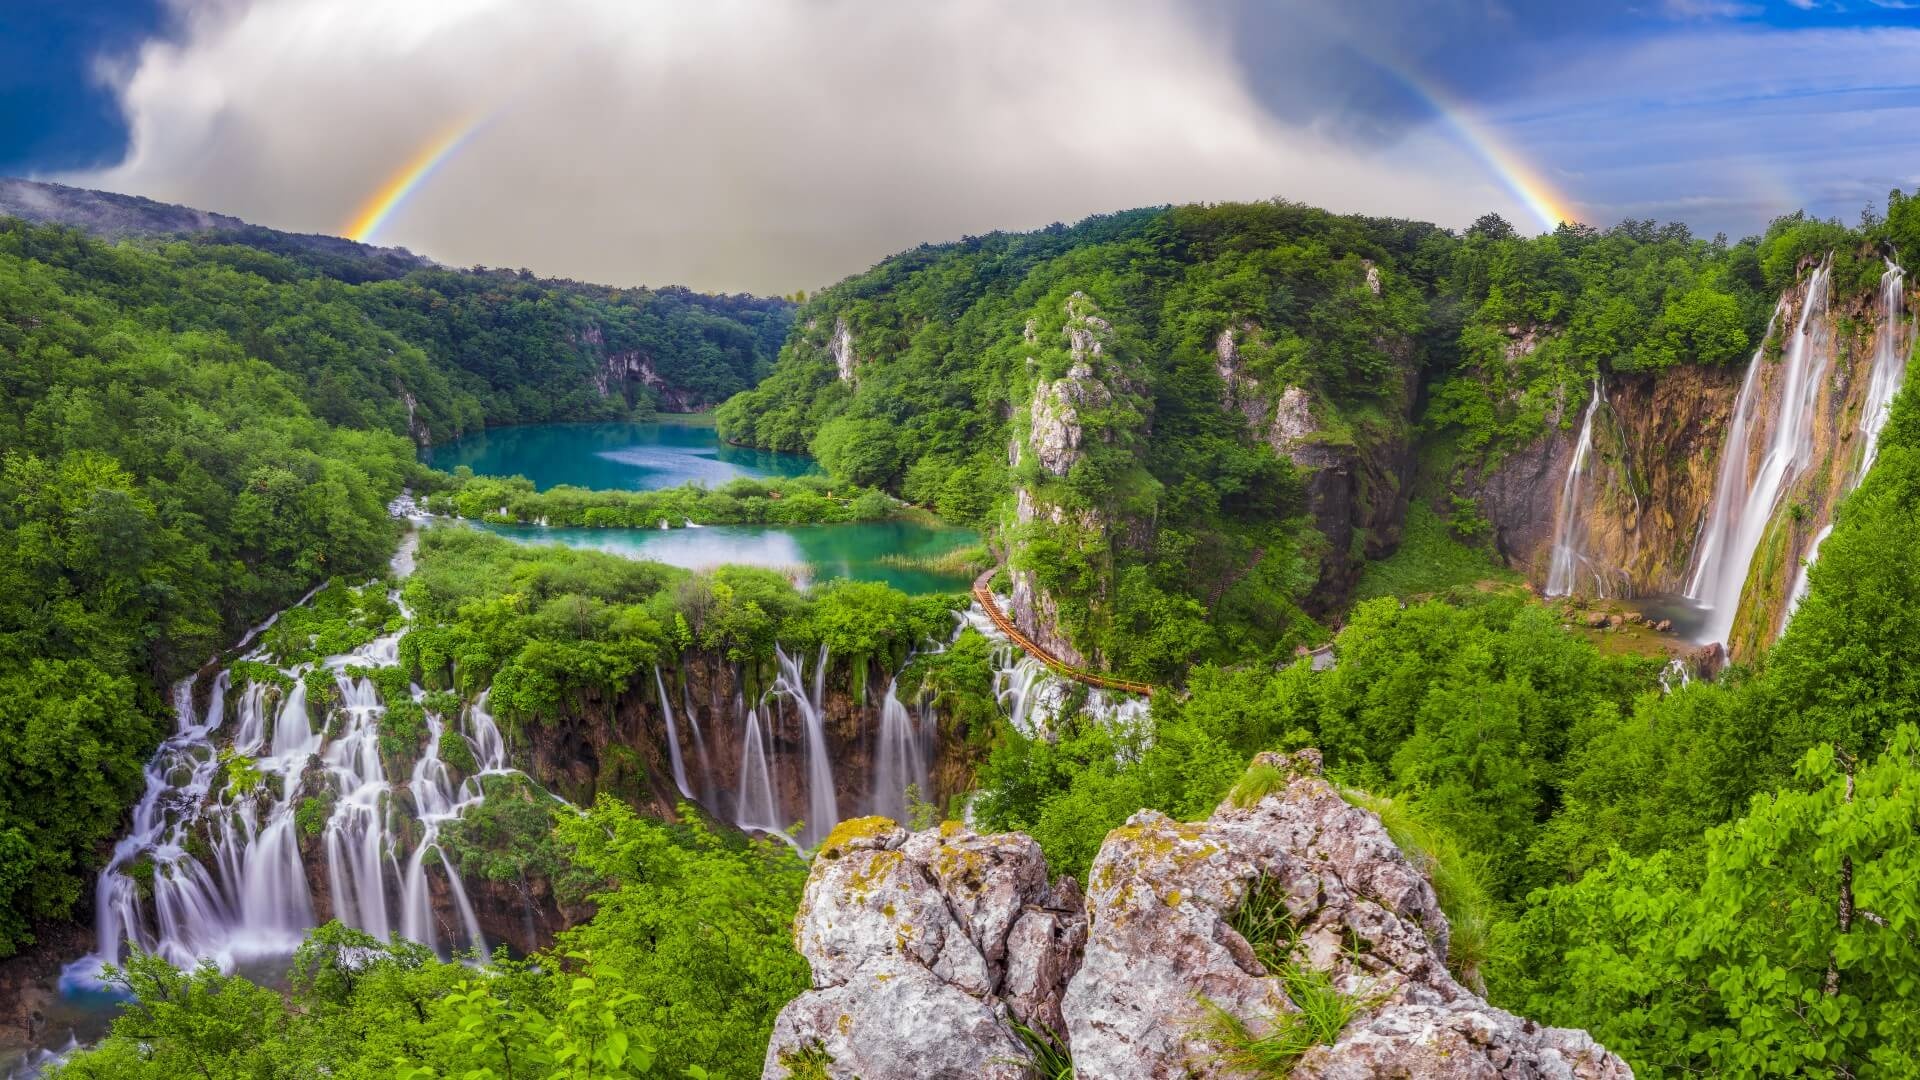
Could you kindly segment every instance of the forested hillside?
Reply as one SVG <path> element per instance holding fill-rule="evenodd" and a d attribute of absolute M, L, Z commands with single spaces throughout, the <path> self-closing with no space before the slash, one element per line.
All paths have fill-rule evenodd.
<path fill-rule="evenodd" d="M 100 844 L 116 833 L 169 713 L 164 687 L 237 639 L 241 631 L 334 575 L 364 575 L 385 565 L 397 534 L 385 505 L 419 474 L 413 445 L 494 423 L 620 417 L 717 400 L 754 382 L 785 329 L 785 302 L 667 290 L 624 291 L 543 281 L 507 272 L 458 272 L 200 239 L 102 243 L 65 227 L 0 224 L 0 659 L 0 955 L 27 941 L 33 922 L 68 916 L 92 879 Z M 270 245 L 277 235 L 260 229 L 249 238 Z"/>
<path fill-rule="evenodd" d="M 1346 217 L 1281 202 L 1135 211 L 1027 234 L 997 234 L 905 253 L 810 299 L 771 377 L 721 409 L 722 435 L 745 445 L 811 450 L 840 478 L 881 485 L 953 518 L 1002 524 L 1018 586 L 1052 614 L 1029 631 L 1109 668 L 1166 679 L 1193 661 L 1282 656 L 1346 603 L 1364 567 L 1395 552 L 1409 515 L 1439 514 L 1455 539 L 1479 546 L 1486 532 L 1473 481 L 1551 429 L 1577 427 L 1580 395 L 1599 376 L 1740 363 L 1763 335 L 1774 300 L 1807 253 L 1838 247 L 1843 288 L 1871 290 L 1880 264 L 1873 245 L 1896 230 L 1877 221 L 1866 235 L 1792 217 L 1737 245 L 1636 221 L 1603 231 L 1575 224 L 1529 239 L 1491 215 L 1460 235 L 1416 222 Z"/>

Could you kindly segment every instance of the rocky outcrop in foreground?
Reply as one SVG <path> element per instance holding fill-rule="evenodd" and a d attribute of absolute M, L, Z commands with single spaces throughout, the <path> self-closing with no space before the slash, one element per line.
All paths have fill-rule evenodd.
<path fill-rule="evenodd" d="M 1051 887 L 1039 848 L 1025 835 L 980 836 L 955 823 L 913 835 L 880 818 L 842 825 L 817 859 L 795 927 L 798 945 L 813 967 L 813 987 L 782 1011 L 764 1064 L 767 1079 L 801 1075 L 878 1080 L 912 1077 L 1018 1078 L 1028 1075 L 1033 1053 L 1021 1030 L 1059 1032 L 1080 1079 L 1232 1077 L 1220 1019 L 1254 1039 L 1300 1023 L 1296 996 L 1339 1001 L 1351 1018 L 1299 1055 L 1287 1075 L 1300 1078 L 1447 1077 L 1624 1080 L 1631 1070 L 1582 1031 L 1542 1027 L 1487 1004 L 1447 970 L 1448 925 L 1427 879 L 1394 845 L 1375 814 L 1348 804 L 1321 776 L 1316 752 L 1288 756 L 1260 755 L 1249 779 L 1265 779 L 1200 823 L 1181 823 L 1145 810 L 1108 835 L 1093 866 L 1084 904 L 1070 881 Z M 1248 920 L 1249 903 L 1264 904 L 1266 920 Z"/>

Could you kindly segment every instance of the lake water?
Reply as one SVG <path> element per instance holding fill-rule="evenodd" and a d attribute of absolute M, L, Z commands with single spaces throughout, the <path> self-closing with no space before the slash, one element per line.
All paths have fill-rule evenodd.
<path fill-rule="evenodd" d="M 651 423 L 547 424 L 497 428 L 464 437 L 423 451 L 422 458 L 427 465 L 449 471 L 463 465 L 484 476 L 526 476 L 541 491 L 566 483 L 596 489 L 655 490 L 695 482 L 712 488 L 739 477 L 787 477 L 819 471 L 809 456 L 730 447 L 719 440 L 709 417 L 674 417 Z"/>
<path fill-rule="evenodd" d="M 556 543 L 694 569 L 730 564 L 773 567 L 804 581 L 844 578 L 883 582 L 910 593 L 966 591 L 971 582 L 965 575 L 888 565 L 885 556 L 915 558 L 939 555 L 979 541 L 972 530 L 904 521 L 796 527 L 760 526 L 677 527 L 670 529 L 583 528 L 472 524 L 523 543 Z M 541 490 L 564 484 L 603 489 L 654 490 L 693 482 L 714 487 L 734 478 L 795 476 L 817 471 L 816 463 L 806 456 L 739 449 L 722 444 L 709 421 L 676 418 L 654 423 L 529 425 L 472 435 L 422 453 L 423 461 L 443 470 L 465 465 L 480 475 L 526 475 Z"/>

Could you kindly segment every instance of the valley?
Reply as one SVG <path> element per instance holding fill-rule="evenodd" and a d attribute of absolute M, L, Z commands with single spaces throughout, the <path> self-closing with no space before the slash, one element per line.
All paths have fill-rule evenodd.
<path fill-rule="evenodd" d="M 784 1076 L 816 1050 L 892 1070 L 922 1051 L 839 1030 L 820 1001 L 882 975 L 946 1053 L 988 1070 L 1055 1051 L 1120 1062 L 1176 1051 L 1118 1030 L 1079 970 L 1155 971 L 1165 940 L 1115 934 L 1138 900 L 1111 875 L 1196 882 L 1151 901 L 1149 927 L 1192 896 L 1224 928 L 1268 879 L 1309 865 L 1330 898 L 1364 875 L 1411 873 L 1394 921 L 1352 928 L 1388 959 L 1331 961 L 1340 980 L 1378 979 L 1382 1039 L 1429 995 L 1495 1025 L 1527 1061 L 1570 1060 L 1593 1076 L 1719 1066 L 1735 1012 L 1794 1029 L 1772 992 L 1725 973 L 1791 967 L 1802 990 L 1828 978 L 1797 941 L 1742 936 L 1778 894 L 1819 956 L 1874 946 L 1847 974 L 1886 1021 L 1845 1050 L 1871 1056 L 1897 1026 L 1904 938 L 1831 923 L 1824 874 L 1845 857 L 1859 904 L 1879 913 L 1909 853 L 1881 833 L 1829 835 L 1822 821 L 1906 811 L 1917 653 L 1913 552 L 1920 442 L 1909 383 L 1916 300 L 1894 253 L 1920 241 L 1920 207 L 1900 196 L 1861 230 L 1796 216 L 1735 245 L 1641 222 L 1520 237 L 1496 217 L 1462 231 L 1273 202 L 1138 210 L 907 252 L 796 304 L 412 267 L 230 234 L 107 245 L 73 229 L 0 222 L 0 341 L 10 350 L 5 641 L 27 673 L 0 687 L 9 740 L 0 840 L 35 853 L 2 921 L 10 1069 L 175 1068 L 198 1046 L 188 1029 L 143 1043 L 107 1021 L 165 1000 L 244 1001 L 271 1019 L 233 1054 L 311 1053 L 347 1074 L 404 1059 L 450 1068 L 609 1032 L 550 1026 L 568 972 L 608 988 L 607 1021 L 656 1068 Z M 1286 951 L 1206 969 L 1244 998 L 1321 975 Z M 1360 855 L 1271 846 L 1238 823 L 1338 819 Z M 1001 873 L 1023 899 L 1001 925 L 950 915 Z M 494 1011 L 497 1045 L 447 1043 L 463 1000 Z M 945 926 L 958 960 L 920 957 L 919 926 Z M 1175 1040 L 1195 1052 L 1239 1035 L 1195 1027 Z M 1217 881 L 1187 860 L 1218 856 L 1248 863 Z M 1324 898 L 1300 925 L 1361 917 Z M 1337 1028 L 1312 1054 L 1364 1053 Z M 1432 1017 L 1404 1022 L 1442 1042 L 1459 1034 Z"/>

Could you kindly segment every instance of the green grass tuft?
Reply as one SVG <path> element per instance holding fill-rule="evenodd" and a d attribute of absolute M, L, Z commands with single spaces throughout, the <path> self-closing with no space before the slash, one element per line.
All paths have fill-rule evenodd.
<path fill-rule="evenodd" d="M 1289 779 L 1288 775 L 1277 767 L 1263 763 L 1255 763 L 1249 767 L 1245 774 L 1234 784 L 1227 797 L 1229 803 L 1238 809 L 1249 809 L 1269 794 L 1285 787 Z"/>
<path fill-rule="evenodd" d="M 1470 587 L 1485 582 L 1516 585 L 1524 580 L 1522 576 L 1499 565 L 1487 551 L 1466 545 L 1453 537 L 1447 524 L 1423 501 L 1416 499 L 1409 507 L 1400 546 L 1389 558 L 1366 564 L 1355 592 L 1355 602 L 1386 596 L 1403 598 L 1441 593 L 1457 587 Z"/>

